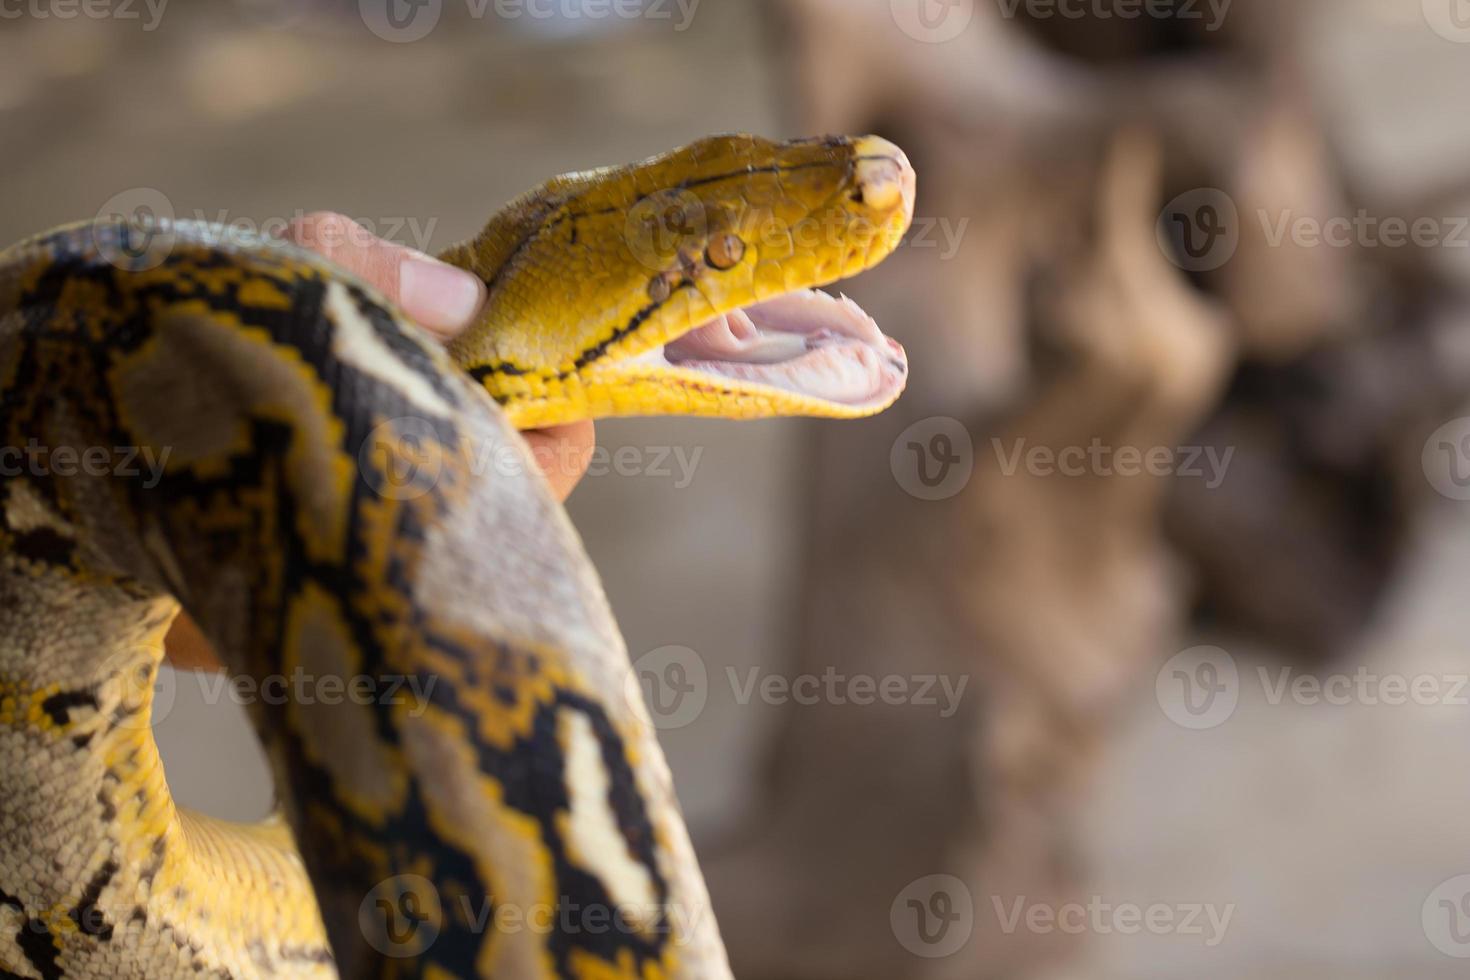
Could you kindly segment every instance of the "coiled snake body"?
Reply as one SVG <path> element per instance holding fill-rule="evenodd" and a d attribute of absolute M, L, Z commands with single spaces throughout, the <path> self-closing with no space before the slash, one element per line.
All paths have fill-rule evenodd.
<path fill-rule="evenodd" d="M 913 174 L 899 149 L 877 138 L 775 141 L 714 137 L 639 165 L 557 178 L 498 213 L 478 238 L 441 256 L 485 279 L 490 294 L 480 321 L 447 353 L 372 290 L 310 251 L 213 227 L 115 218 L 55 230 L 0 252 L 0 446 L 12 448 L 0 486 L 0 976 L 29 978 L 319 977 L 724 978 L 730 973 L 670 782 L 602 590 L 572 529 L 514 429 L 619 414 L 860 416 L 883 409 L 905 384 L 904 354 L 852 303 L 805 290 L 870 267 L 896 247 L 913 213 Z M 148 725 L 164 634 L 182 607 L 200 627 L 232 675 L 263 685 L 285 676 L 317 679 L 323 696 L 258 700 L 250 713 L 274 770 L 282 815 L 257 825 L 234 825 L 175 806 Z M 154 480 L 117 463 L 119 453 L 162 462 Z M 328 678 L 364 696 L 326 697 Z M 519 464 L 476 469 L 485 457 Z"/>

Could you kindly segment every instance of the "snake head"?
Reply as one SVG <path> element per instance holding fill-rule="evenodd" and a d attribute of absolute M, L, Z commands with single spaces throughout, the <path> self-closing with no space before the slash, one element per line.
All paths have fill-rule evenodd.
<path fill-rule="evenodd" d="M 452 355 L 501 403 L 514 425 L 531 427 L 613 415 L 677 414 L 745 418 L 790 415 L 858 417 L 882 411 L 899 396 L 908 378 L 906 353 L 853 301 L 817 289 L 877 265 L 897 247 L 912 220 L 916 175 L 901 149 L 880 137 L 835 137 L 779 142 L 742 134 L 708 138 L 642 163 L 558 177 L 505 207 L 476 239 L 451 249 L 441 258 L 480 274 L 489 288 L 481 319 L 451 346 Z"/>

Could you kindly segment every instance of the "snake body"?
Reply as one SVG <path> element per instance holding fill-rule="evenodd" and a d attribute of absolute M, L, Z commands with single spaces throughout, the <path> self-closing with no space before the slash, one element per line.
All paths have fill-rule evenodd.
<path fill-rule="evenodd" d="M 860 416 L 882 409 L 904 386 L 904 355 L 848 302 L 800 291 L 868 268 L 896 247 L 913 213 L 913 174 L 899 149 L 877 138 L 774 141 L 733 135 L 708 139 L 641 164 L 557 178 L 496 214 L 479 237 L 441 256 L 486 280 L 489 299 L 479 322 L 447 352 L 373 290 L 306 249 L 217 227 L 113 217 L 47 232 L 0 253 L 0 446 L 10 447 L 0 485 L 0 978 L 465 977 L 673 980 L 730 976 L 722 944 L 662 757 L 603 591 L 572 527 L 540 477 L 515 429 L 616 414 Z M 315 696 L 255 700 L 249 711 L 276 778 L 281 814 L 258 825 L 231 824 L 174 805 L 149 727 L 165 632 L 183 608 L 201 628 L 230 673 L 263 691 L 282 678 L 307 679 Z M 123 463 L 138 456 L 162 463 L 154 477 Z"/>

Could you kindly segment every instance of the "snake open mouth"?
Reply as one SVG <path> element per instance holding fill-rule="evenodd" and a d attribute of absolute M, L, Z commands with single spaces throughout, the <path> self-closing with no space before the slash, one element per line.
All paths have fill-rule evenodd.
<path fill-rule="evenodd" d="M 900 394 L 907 380 L 907 358 L 902 346 L 882 333 L 873 318 L 847 296 L 836 297 L 818 290 L 801 290 L 726 313 L 643 355 L 639 361 L 698 372 L 729 381 L 772 388 L 859 409 L 887 405 Z"/>

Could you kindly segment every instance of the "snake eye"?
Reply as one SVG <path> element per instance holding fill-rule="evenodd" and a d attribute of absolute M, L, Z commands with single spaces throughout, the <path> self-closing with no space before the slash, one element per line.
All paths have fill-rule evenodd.
<path fill-rule="evenodd" d="M 721 271 L 730 269 L 739 263 L 745 254 L 745 244 L 739 237 L 733 234 L 724 234 L 714 239 L 709 245 L 706 252 L 706 256 L 709 266 Z"/>

